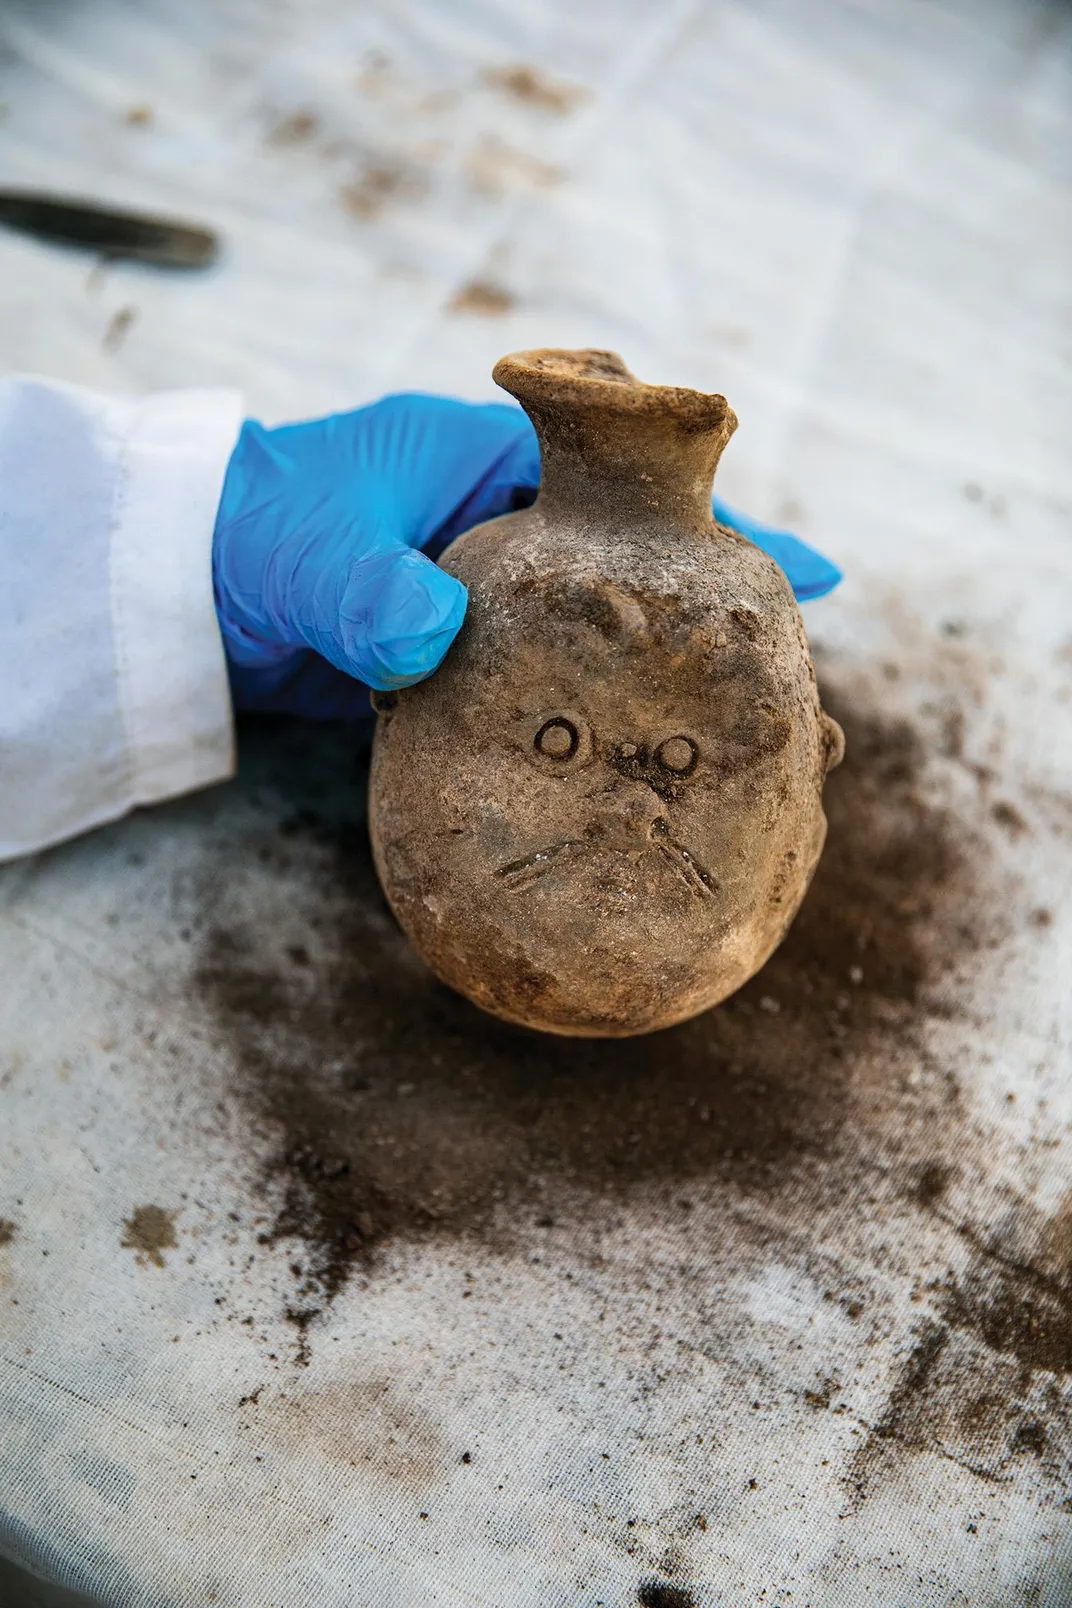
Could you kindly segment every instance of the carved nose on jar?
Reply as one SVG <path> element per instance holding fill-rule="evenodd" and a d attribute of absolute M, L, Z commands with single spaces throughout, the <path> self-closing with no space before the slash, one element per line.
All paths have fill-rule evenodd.
<path fill-rule="evenodd" d="M 667 828 L 660 798 L 645 782 L 623 779 L 612 784 L 593 801 L 595 805 L 592 822 L 587 835 L 595 841 L 641 843 Z"/>

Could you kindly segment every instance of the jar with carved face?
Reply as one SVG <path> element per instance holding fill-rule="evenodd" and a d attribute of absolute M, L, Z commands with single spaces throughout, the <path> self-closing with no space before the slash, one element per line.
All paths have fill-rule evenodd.
<path fill-rule="evenodd" d="M 498 1016 L 547 1032 L 623 1037 L 671 1025 L 719 1003 L 758 970 L 784 935 L 806 891 L 824 842 L 823 778 L 842 753 L 841 729 L 822 712 L 801 617 L 783 571 L 755 545 L 713 521 L 710 498 L 714 469 L 737 420 L 722 396 L 640 384 L 613 353 L 542 351 L 517 354 L 498 363 L 494 376 L 530 413 L 541 444 L 542 484 L 535 506 L 477 527 L 457 540 L 440 561 L 470 590 L 466 622 L 443 666 L 428 682 L 380 697 L 369 799 L 375 861 L 388 901 L 415 947 L 442 980 Z"/>

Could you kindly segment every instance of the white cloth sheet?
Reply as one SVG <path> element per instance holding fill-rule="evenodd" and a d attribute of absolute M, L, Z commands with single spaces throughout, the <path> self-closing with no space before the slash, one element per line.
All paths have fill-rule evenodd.
<path fill-rule="evenodd" d="M 272 727 L 244 732 L 238 779 L 135 815 L 0 871 L 0 1548 L 36 1575 L 115 1608 L 287 1605 L 510 1608 L 1062 1608 L 1072 1593 L 1072 1021 L 1072 667 L 1068 320 L 1069 10 L 1040 0 L 624 0 L 618 5 L 252 0 L 9 0 L 0 19 L 5 179 L 186 214 L 220 227 L 227 250 L 201 277 L 110 265 L 0 234 L 3 366 L 126 393 L 239 386 L 260 418 L 302 417 L 410 386 L 487 397 L 494 357 L 532 344 L 614 346 L 643 377 L 725 391 L 742 422 L 718 478 L 726 499 L 815 540 L 846 568 L 845 587 L 807 613 L 826 696 L 848 730 L 847 762 L 829 781 L 830 840 L 815 885 L 786 947 L 736 1003 L 686 1028 L 629 1046 L 544 1045 L 481 1020 L 431 985 L 381 909 L 360 836 L 360 777 L 348 739 Z"/>

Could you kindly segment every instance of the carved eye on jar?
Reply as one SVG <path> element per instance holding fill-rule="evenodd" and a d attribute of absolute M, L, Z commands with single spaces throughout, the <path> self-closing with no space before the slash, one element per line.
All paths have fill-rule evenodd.
<path fill-rule="evenodd" d="M 690 774 L 695 769 L 699 756 L 698 747 L 692 739 L 682 735 L 675 735 L 666 739 L 660 744 L 655 753 L 656 762 L 663 769 L 679 779 Z"/>
<path fill-rule="evenodd" d="M 575 757 L 580 747 L 580 734 L 573 722 L 564 717 L 554 717 L 544 722 L 536 734 L 534 741 L 534 747 L 537 753 L 548 759 L 558 762 L 566 762 Z"/>

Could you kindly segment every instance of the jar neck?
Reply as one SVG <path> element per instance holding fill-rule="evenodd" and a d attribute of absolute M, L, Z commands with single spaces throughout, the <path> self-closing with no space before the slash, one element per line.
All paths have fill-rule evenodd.
<path fill-rule="evenodd" d="M 675 388 L 643 385 L 613 353 L 544 351 L 517 354 L 497 364 L 494 378 L 520 401 L 535 426 L 541 453 L 540 506 L 546 513 L 586 511 L 640 525 L 671 523 L 708 526 L 711 518 L 711 487 L 719 459 L 738 421 L 723 397 Z"/>
<path fill-rule="evenodd" d="M 591 409 L 567 419 L 559 412 L 549 418 L 539 407 L 528 406 L 541 451 L 541 487 L 538 500 L 545 512 L 578 508 L 579 504 L 638 522 L 710 523 L 712 481 L 730 431 L 709 431 L 701 435 L 684 433 L 673 420 L 653 421 L 633 414 Z"/>

